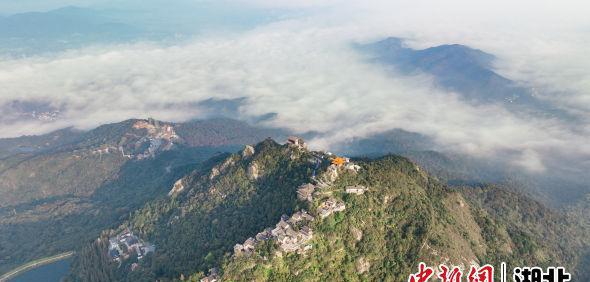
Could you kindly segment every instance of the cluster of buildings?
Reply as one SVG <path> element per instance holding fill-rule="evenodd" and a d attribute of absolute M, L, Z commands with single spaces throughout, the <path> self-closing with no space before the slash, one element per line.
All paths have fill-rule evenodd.
<path fill-rule="evenodd" d="M 358 172 L 361 168 L 362 167 L 358 165 L 351 162 L 347 162 L 344 166 L 344 168 L 350 171 L 354 172 Z"/>
<path fill-rule="evenodd" d="M 299 186 L 296 192 L 297 193 L 297 197 L 300 201 L 304 201 L 311 202 L 313 201 L 314 196 L 318 196 L 314 193 L 322 193 L 316 191 L 320 190 L 318 189 L 330 187 L 332 183 L 331 179 L 324 179 L 324 181 L 320 180 L 317 181 L 318 185 L 315 185 L 310 183 L 306 183 Z M 351 186 L 347 186 L 344 191 L 348 194 L 352 194 L 361 195 L 368 191 L 368 188 L 361 185 L 355 185 Z M 354 170 L 357 171 L 360 169 L 360 166 L 354 164 L 350 166 L 356 169 Z M 359 167 L 357 170 L 356 167 Z"/>
<path fill-rule="evenodd" d="M 321 204 L 318 208 L 318 212 L 321 218 L 325 218 L 332 214 L 336 212 L 343 211 L 346 209 L 345 204 L 341 201 L 337 200 L 333 198 L 330 198 Z"/>
<path fill-rule="evenodd" d="M 304 252 L 311 248 L 311 245 L 305 244 L 313 237 L 313 230 L 306 224 L 314 220 L 313 216 L 304 211 L 298 211 L 286 220 L 282 219 L 277 224 L 274 229 L 271 230 L 271 234 L 277 241 L 282 251 L 289 252 Z"/>
<path fill-rule="evenodd" d="M 135 142 L 131 141 L 124 145 L 119 146 L 119 150 L 125 157 L 130 158 L 143 159 L 153 157 L 159 151 L 165 151 L 171 149 L 174 144 L 174 141 L 181 139 L 176 133 L 173 126 L 169 124 L 161 124 L 158 120 L 149 119 L 147 120 L 142 120 L 138 121 L 133 124 L 133 129 L 144 129 L 147 131 L 147 135 L 143 136 L 139 136 L 129 133 L 124 137 L 129 140 L 135 140 Z"/>
<path fill-rule="evenodd" d="M 287 143 L 288 145 L 294 147 L 301 149 L 307 149 L 307 146 L 303 139 L 299 137 L 294 136 L 290 136 L 289 138 L 288 136 Z"/>
<path fill-rule="evenodd" d="M 110 258 L 119 263 L 121 260 L 130 258 L 131 255 L 136 255 L 138 260 L 141 260 L 147 254 L 155 251 L 155 246 L 150 244 L 143 241 L 138 237 L 133 234 L 129 229 L 127 229 L 119 235 L 109 238 L 109 246 L 108 253 Z"/>
<path fill-rule="evenodd" d="M 314 220 L 314 216 L 303 210 L 297 212 L 290 217 L 284 215 L 274 228 L 269 227 L 254 236 L 249 238 L 242 243 L 234 245 L 234 255 L 238 256 L 243 255 L 248 255 L 254 252 L 258 244 L 265 241 L 272 240 L 276 242 L 281 251 L 287 253 L 293 252 L 302 253 L 312 248 L 310 242 L 313 236 L 313 231 L 310 227 L 310 222 Z M 296 192 L 297 198 L 301 201 L 313 202 L 315 197 L 325 197 L 321 195 L 330 194 L 319 190 L 326 188 L 331 187 L 341 171 L 358 172 L 362 167 L 353 163 L 347 158 L 334 156 L 331 154 L 327 154 L 330 158 L 331 162 L 326 171 L 318 178 L 315 177 L 315 171 L 319 168 L 321 160 L 324 156 L 315 156 L 309 161 L 316 163 L 314 171 L 314 184 L 310 183 L 306 183 L 299 186 Z M 343 201 L 332 197 L 330 197 L 322 201 L 317 209 L 318 216 L 323 219 L 337 212 L 344 211 L 346 207 Z M 345 192 L 349 194 L 362 195 L 369 189 L 361 185 L 354 185 L 345 187 Z M 303 139 L 296 137 L 288 137 L 287 144 L 291 147 L 301 149 L 307 149 Z M 216 281 L 211 279 L 216 277 L 206 277 L 202 282 Z"/>
<path fill-rule="evenodd" d="M 337 157 L 337 156 L 333 158 L 331 162 L 333 166 L 340 167 L 344 167 L 344 169 L 355 172 L 358 172 L 361 168 L 360 166 L 351 162 L 349 158 L 345 157 Z"/>
<path fill-rule="evenodd" d="M 131 159 L 144 159 L 153 157 L 160 151 L 165 151 L 169 150 L 174 146 L 175 142 L 181 141 L 181 138 L 175 132 L 173 125 L 168 124 L 164 124 L 152 119 L 140 120 L 134 123 L 132 128 L 137 130 L 142 129 L 146 130 L 148 134 L 138 134 L 138 132 L 128 132 L 123 136 L 119 145 L 117 146 L 103 145 L 89 152 L 93 155 L 99 155 L 115 153 L 120 153 L 124 157 Z M 78 158 L 82 157 L 79 155 L 74 155 L 74 157 Z"/>
<path fill-rule="evenodd" d="M 348 186 L 345 188 L 345 192 L 348 194 L 352 194 L 361 195 L 368 191 L 368 188 L 364 186 L 360 185 L 354 185 L 352 186 Z"/>
<path fill-rule="evenodd" d="M 110 146 L 105 146 L 103 147 L 102 147 L 92 151 L 93 156 L 94 155 L 98 154 L 100 155 L 104 154 L 108 154 L 115 150 L 116 153 L 117 148 Z"/>
<path fill-rule="evenodd" d="M 268 228 L 258 234 L 253 238 L 249 238 L 242 244 L 236 244 L 234 247 L 234 255 L 250 254 L 255 250 L 257 243 L 269 240 L 275 240 L 278 244 L 280 249 L 285 252 L 304 252 L 310 249 L 311 245 L 307 244 L 313 235 L 313 231 L 307 224 L 315 219 L 315 218 L 305 211 L 303 210 L 297 212 L 290 217 L 284 215 L 274 228 Z"/>

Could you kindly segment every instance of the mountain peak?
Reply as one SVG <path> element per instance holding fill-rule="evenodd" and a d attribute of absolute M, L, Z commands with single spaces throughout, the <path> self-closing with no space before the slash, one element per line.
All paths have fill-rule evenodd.
<path fill-rule="evenodd" d="M 502 104 L 516 111 L 528 110 L 540 114 L 554 114 L 567 115 L 565 113 L 536 98 L 528 88 L 519 86 L 516 82 L 510 80 L 495 72 L 493 64 L 496 59 L 494 55 L 460 44 L 446 44 L 423 49 L 414 49 L 404 46 L 403 39 L 392 37 L 380 41 L 360 46 L 360 50 L 372 56 L 371 62 L 392 67 L 396 70 L 406 74 L 424 73 L 432 75 L 436 84 L 446 90 L 460 94 L 468 102 L 477 104 L 486 103 L 493 103 Z"/>
<path fill-rule="evenodd" d="M 460 44 L 447 44 L 435 46 L 424 49 L 415 49 L 404 46 L 403 39 L 395 37 L 388 37 L 388 38 L 366 45 L 370 51 L 377 52 L 386 57 L 393 59 L 402 60 L 402 64 L 411 62 L 404 62 L 403 60 L 412 60 L 416 61 L 437 59 L 458 60 L 467 60 L 476 63 L 481 67 L 490 68 L 496 57 L 481 50 L 472 48 L 468 46 Z"/>
<path fill-rule="evenodd" d="M 388 38 L 375 42 L 374 45 L 385 47 L 394 48 L 401 48 L 403 45 L 403 39 L 395 37 L 388 37 Z"/>
<path fill-rule="evenodd" d="M 456 62 L 461 62 L 465 66 L 468 64 L 472 64 L 474 63 L 483 68 L 492 68 L 492 64 L 495 59 L 495 56 L 477 49 L 472 48 L 464 45 L 458 44 L 452 44 L 448 45 L 442 45 L 421 50 L 417 51 L 421 53 L 423 57 L 428 57 L 432 56 L 434 57 L 443 58 L 447 60 L 452 60 Z"/>
<path fill-rule="evenodd" d="M 108 246 L 96 243 L 109 241 L 105 237 L 79 253 L 79 263 L 74 264 L 73 275 L 90 275 L 94 277 L 110 274 L 102 280 L 125 280 L 142 278 L 171 280 L 189 274 L 192 280 L 202 279 L 209 268 L 209 278 L 227 281 L 276 281 L 341 280 L 345 277 L 355 280 L 382 281 L 403 281 L 421 260 L 431 265 L 449 263 L 466 269 L 474 265 L 495 264 L 507 260 L 511 263 L 528 262 L 538 264 L 547 260 L 560 263 L 570 254 L 554 251 L 561 247 L 554 236 L 546 240 L 532 231 L 545 227 L 552 234 L 554 225 L 528 227 L 524 222 L 514 224 L 506 216 L 512 213 L 490 213 L 475 199 L 479 196 L 450 189 L 434 179 L 406 158 L 390 155 L 374 160 L 355 160 L 307 150 L 293 137 L 283 146 L 269 138 L 193 171 L 172 186 L 171 197 L 146 204 L 117 229 L 104 234 L 117 234 L 129 227 L 138 238 L 154 244 L 156 248 L 144 258 L 132 258 L 116 264 L 108 254 Z M 513 201 L 506 200 L 505 210 L 517 210 Z M 515 228 L 533 230 L 514 233 Z M 532 242 L 526 245 L 513 242 Z"/>

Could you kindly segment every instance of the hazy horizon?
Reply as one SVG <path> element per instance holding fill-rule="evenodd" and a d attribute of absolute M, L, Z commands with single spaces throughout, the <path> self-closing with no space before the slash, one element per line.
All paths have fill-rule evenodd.
<path fill-rule="evenodd" d="M 588 5 L 554 5 L 549 1 L 474 3 L 467 1 L 451 1 L 441 5 L 430 1 L 420 1 L 412 3 L 379 1 L 366 5 L 356 1 L 305 1 L 295 4 L 288 1 L 187 1 L 170 5 L 160 1 L 93 1 L 5 2 L 0 5 L 1 14 L 32 11 L 51 11 L 46 13 L 35 13 L 30 21 L 48 14 L 51 21 L 61 20 L 51 10 L 79 5 L 86 8 L 67 12 L 69 20 L 78 13 L 90 13 L 83 20 L 84 32 L 100 35 L 81 39 L 53 30 L 51 36 L 32 35 L 35 41 L 61 43 L 51 51 L 33 50 L 19 55 L 19 46 L 9 46 L 0 64 L 1 104 L 9 111 L 14 103 L 36 103 L 61 112 L 55 121 L 21 120 L 4 117 L 0 136 L 5 137 L 44 133 L 69 126 L 85 129 L 130 118 L 152 117 L 163 120 L 178 121 L 207 117 L 207 110 L 198 105 L 208 99 L 242 99 L 235 113 L 235 119 L 248 120 L 271 113 L 276 117 L 264 122 L 265 126 L 284 128 L 297 132 L 314 131 L 324 133 L 310 143 L 317 148 L 328 148 L 334 143 L 376 134 L 397 128 L 419 133 L 435 140 L 439 147 L 480 156 L 493 156 L 505 151 L 515 151 L 513 163 L 532 171 L 544 172 L 544 156 L 551 153 L 586 160 L 590 154 L 588 121 L 590 117 L 590 61 L 584 53 L 589 42 L 590 23 L 584 12 Z M 439 88 L 427 73 L 402 74 L 371 64 L 351 46 L 378 41 L 388 37 L 402 37 L 406 46 L 417 49 L 447 44 L 460 44 L 495 55 L 494 71 L 534 91 L 539 98 L 576 117 L 576 122 L 511 112 L 499 104 L 472 104 L 448 90 Z M 15 20 L 25 32 L 29 27 Z"/>

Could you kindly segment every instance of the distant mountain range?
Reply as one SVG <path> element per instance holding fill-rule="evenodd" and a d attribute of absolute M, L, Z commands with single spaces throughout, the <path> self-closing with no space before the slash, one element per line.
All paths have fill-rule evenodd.
<path fill-rule="evenodd" d="M 395 154 L 404 156 L 419 164 L 431 174 L 440 180 L 452 185 L 476 185 L 488 183 L 500 183 L 511 186 L 528 194 L 532 197 L 554 207 L 561 207 L 568 206 L 584 198 L 589 193 L 588 186 L 590 179 L 588 175 L 571 170 L 566 159 L 560 160 L 558 155 L 553 161 L 547 163 L 548 171 L 544 173 L 530 173 L 508 162 L 511 156 L 498 153 L 492 157 L 479 157 L 459 152 L 446 150 L 440 147 L 427 136 L 398 129 L 372 135 L 351 139 L 334 146 L 333 151 L 351 156 L 375 158 L 387 154 Z"/>
<path fill-rule="evenodd" d="M 134 27 L 118 22 L 104 14 L 106 13 L 100 11 L 86 8 L 70 7 L 66 7 L 46 12 L 33 12 L 17 14 L 0 18 L 0 38 L 6 39 L 17 38 L 51 38 L 62 37 L 65 39 L 70 36 L 77 36 L 81 37 L 92 36 L 110 36 L 108 37 L 136 35 L 140 30 Z"/>
<path fill-rule="evenodd" d="M 2 42 L 0 46 L 0 52 L 14 55 L 33 54 L 40 52 L 48 52 L 81 47 L 90 44 L 101 44 L 122 42 L 135 39 L 146 32 L 140 28 L 120 21 L 105 11 L 74 7 L 66 7 L 46 12 L 32 12 L 0 17 L 0 38 Z"/>
<path fill-rule="evenodd" d="M 262 23 L 274 20 L 278 16 L 275 12 L 263 9 L 248 7 L 234 3 L 230 5 L 223 2 L 191 1 L 179 1 L 174 5 L 162 6 L 148 1 L 142 5 L 138 5 L 126 3 L 118 3 L 114 6 L 104 5 L 99 8 L 92 8 L 69 6 L 47 11 L 21 13 L 10 15 L 0 16 L 0 55 L 11 55 L 15 56 L 32 55 L 55 52 L 95 45 L 103 45 L 134 42 L 142 40 L 155 41 L 175 41 L 193 37 L 206 30 L 218 29 L 229 30 L 237 30 L 250 28 Z"/>
<path fill-rule="evenodd" d="M 413 49 L 405 46 L 402 39 L 392 37 L 376 42 L 358 46 L 359 50 L 370 55 L 372 62 L 382 65 L 391 66 L 405 74 L 424 73 L 432 75 L 437 85 L 443 88 L 460 94 L 463 99 L 469 102 L 479 104 L 498 103 L 516 112 L 524 111 L 538 115 L 553 117 L 571 118 L 567 113 L 536 97 L 533 90 L 517 82 L 508 79 L 497 73 L 494 68 L 495 56 L 467 46 L 457 44 L 436 46 L 424 49 Z"/>

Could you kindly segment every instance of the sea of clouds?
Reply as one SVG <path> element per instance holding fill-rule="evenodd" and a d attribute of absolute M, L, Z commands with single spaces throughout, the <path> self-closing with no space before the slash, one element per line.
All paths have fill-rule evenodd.
<path fill-rule="evenodd" d="M 543 172 L 553 156 L 574 160 L 583 168 L 590 165 L 590 61 L 587 51 L 590 46 L 590 5 L 580 1 L 474 1 L 459 0 L 443 1 L 243 1 L 237 2 L 262 9 L 301 9 L 302 13 L 243 31 L 210 32 L 186 42 L 171 45 L 158 42 L 137 42 L 125 44 L 95 46 L 44 55 L 0 59 L 0 105 L 16 100 L 45 102 L 62 110 L 60 118 L 52 122 L 25 120 L 0 124 L 0 137 L 12 137 L 27 134 L 38 134 L 69 126 L 85 129 L 130 118 L 153 117 L 160 120 L 179 121 L 205 117 L 210 113 L 198 103 L 211 98 L 222 99 L 245 98 L 234 117 L 247 120 L 268 113 L 276 113 L 275 117 L 262 125 L 284 128 L 300 133 L 312 131 L 323 133 L 309 142 L 315 149 L 327 149 L 337 143 L 398 128 L 428 136 L 438 143 L 438 149 L 456 151 L 484 157 L 511 152 L 509 162 L 533 172 Z M 464 44 L 497 55 L 496 69 L 500 74 L 537 90 L 540 97 L 578 116 L 577 123 L 554 119 L 515 115 L 499 105 L 475 105 L 464 102 L 458 95 L 436 87 L 427 74 L 401 75 L 370 63 L 352 47 L 353 43 L 371 42 L 389 36 L 403 37 L 409 47 L 421 48 L 450 43 Z"/>

